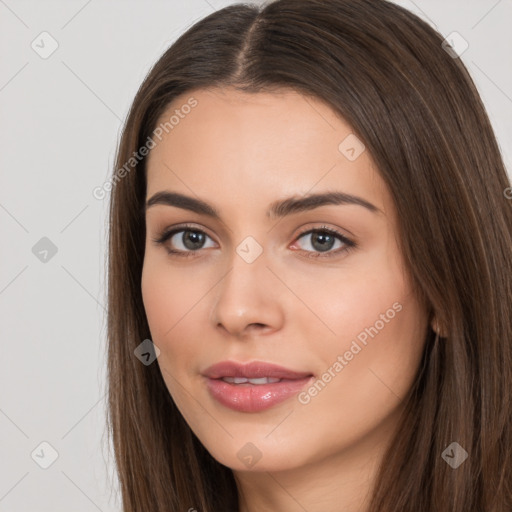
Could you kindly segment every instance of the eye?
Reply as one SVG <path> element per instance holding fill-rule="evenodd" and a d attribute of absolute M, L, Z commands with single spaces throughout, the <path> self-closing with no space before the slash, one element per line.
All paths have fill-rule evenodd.
<path fill-rule="evenodd" d="M 212 240 L 205 232 L 192 226 L 182 226 L 166 230 L 160 234 L 158 238 L 153 238 L 154 242 L 159 245 L 163 245 L 170 240 L 170 244 L 166 245 L 166 248 L 169 253 L 174 255 L 187 257 L 192 255 L 202 249 L 214 246 L 216 245 L 204 246 L 206 239 Z"/>
<path fill-rule="evenodd" d="M 306 247 L 310 247 L 313 249 L 302 249 L 308 253 L 307 258 L 326 257 L 331 257 L 355 248 L 357 244 L 335 229 L 323 226 L 319 228 L 310 229 L 301 233 L 297 239 L 298 240 L 309 237 L 310 242 L 305 244 Z M 337 241 L 339 244 L 337 250 L 332 250 L 335 246 Z"/>
<path fill-rule="evenodd" d="M 307 258 L 314 258 L 318 257 L 322 258 L 335 256 L 348 251 L 357 247 L 357 244 L 335 229 L 325 226 L 307 230 L 300 233 L 296 240 L 295 244 L 300 240 L 309 238 L 310 241 L 304 245 L 311 248 L 302 249 L 302 251 L 307 253 Z M 204 245 L 208 238 L 212 243 L 213 241 L 204 231 L 194 226 L 184 225 L 165 230 L 156 238 L 151 239 L 158 245 L 164 245 L 167 241 L 171 242 L 165 246 L 169 254 L 184 257 L 192 257 L 202 249 L 210 247 L 215 247 L 215 243 L 208 245 Z M 332 250 L 335 246 L 338 242 L 338 249 Z"/>

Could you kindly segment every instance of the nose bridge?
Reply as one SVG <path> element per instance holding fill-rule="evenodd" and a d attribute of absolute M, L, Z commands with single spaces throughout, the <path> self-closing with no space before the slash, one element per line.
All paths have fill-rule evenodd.
<path fill-rule="evenodd" d="M 269 272 L 267 268 L 268 260 L 267 251 L 263 252 L 263 247 L 251 237 L 246 237 L 235 249 L 230 260 L 230 266 L 231 270 L 227 277 L 229 287 L 238 293 L 244 290 L 254 295 L 259 293 L 258 287 L 264 288 Z"/>
<path fill-rule="evenodd" d="M 219 284 L 213 314 L 213 320 L 216 326 L 221 325 L 233 334 L 240 334 L 248 326 L 252 324 L 259 324 L 275 328 L 279 327 L 282 317 L 281 308 L 272 291 L 276 285 L 274 276 L 267 267 L 268 262 L 268 256 L 262 245 L 254 237 L 248 236 L 241 241 L 235 248 L 229 262 L 230 269 Z"/>

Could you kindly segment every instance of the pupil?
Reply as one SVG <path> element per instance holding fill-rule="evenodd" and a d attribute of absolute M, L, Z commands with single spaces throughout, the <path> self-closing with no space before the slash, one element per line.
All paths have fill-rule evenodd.
<path fill-rule="evenodd" d="M 334 238 L 332 235 L 323 233 L 313 233 L 313 240 L 312 244 L 315 249 L 323 252 L 328 250 L 332 248 L 334 242 Z M 321 245 L 316 246 L 317 242 Z"/>
<path fill-rule="evenodd" d="M 204 234 L 198 232 L 190 231 L 186 231 L 183 235 L 182 240 L 185 246 L 190 250 L 199 249 L 204 242 Z"/>

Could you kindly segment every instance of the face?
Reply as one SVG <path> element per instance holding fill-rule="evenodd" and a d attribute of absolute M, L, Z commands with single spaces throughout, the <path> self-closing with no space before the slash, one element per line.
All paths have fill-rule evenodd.
<path fill-rule="evenodd" d="M 321 101 L 290 91 L 252 94 L 214 89 L 197 91 L 176 98 L 159 122 L 173 121 L 156 141 L 147 161 L 147 200 L 154 199 L 146 212 L 146 243 L 141 286 L 145 310 L 154 344 L 161 350 L 157 362 L 172 398 L 192 430 L 216 460 L 234 470 L 273 471 L 292 469 L 358 450 L 370 455 L 383 444 L 393 429 L 420 363 L 427 316 L 412 292 L 398 245 L 397 220 L 392 199 L 370 156 L 353 134 L 350 126 Z M 212 370 L 212 365 L 228 361 L 236 365 Z M 310 196 L 329 193 L 345 195 L 320 197 L 315 201 Z M 179 195 L 154 196 L 161 192 L 167 192 Z"/>

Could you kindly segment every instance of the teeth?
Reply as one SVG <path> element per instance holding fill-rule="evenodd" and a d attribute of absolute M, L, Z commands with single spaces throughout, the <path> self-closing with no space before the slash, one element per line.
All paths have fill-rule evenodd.
<path fill-rule="evenodd" d="M 226 382 L 236 384 L 249 383 L 254 385 L 258 385 L 272 383 L 280 382 L 282 380 L 278 378 L 269 378 L 265 377 L 261 378 L 252 378 L 250 379 L 242 377 L 223 377 L 222 380 Z"/>

